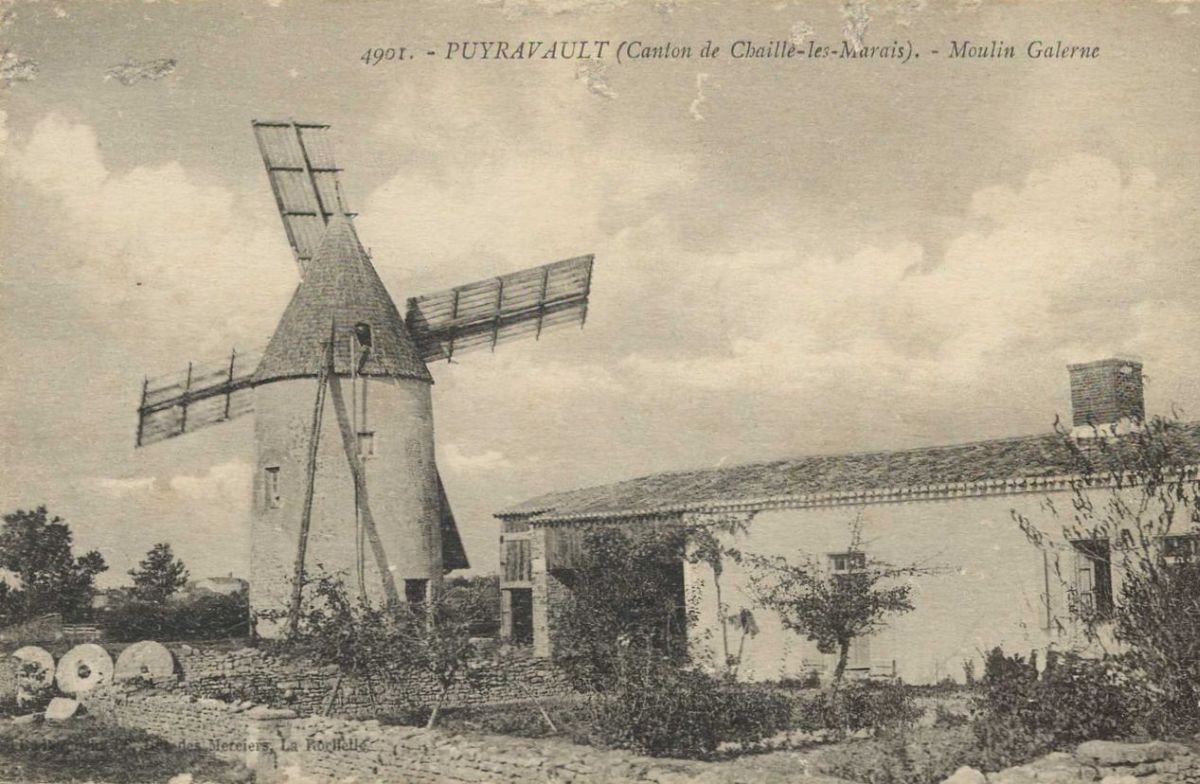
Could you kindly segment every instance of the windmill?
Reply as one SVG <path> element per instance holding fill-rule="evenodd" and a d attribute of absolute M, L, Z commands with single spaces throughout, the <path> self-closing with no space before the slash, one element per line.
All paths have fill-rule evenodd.
<path fill-rule="evenodd" d="M 593 256 L 577 257 L 409 299 L 405 318 L 399 313 L 356 234 L 352 213 L 346 211 L 328 124 L 253 121 L 253 129 L 301 280 L 262 354 L 232 352 L 217 363 L 190 364 L 180 373 L 143 382 L 136 441 L 139 448 L 255 412 L 255 463 L 251 523 L 251 608 L 257 614 L 284 610 L 292 629 L 298 620 L 306 577 L 317 563 L 329 572 L 351 575 L 361 596 L 386 603 L 423 602 L 448 571 L 469 566 L 435 460 L 430 363 L 518 339 L 539 338 L 546 331 L 586 321 Z M 282 629 L 277 620 L 260 623 L 259 634 L 275 637 Z"/>

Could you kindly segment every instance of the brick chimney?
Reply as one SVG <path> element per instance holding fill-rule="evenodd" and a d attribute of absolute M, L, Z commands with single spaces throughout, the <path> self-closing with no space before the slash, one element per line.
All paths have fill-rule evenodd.
<path fill-rule="evenodd" d="M 1072 420 L 1076 431 L 1102 428 L 1111 432 L 1142 421 L 1145 416 L 1143 393 L 1142 365 L 1138 360 L 1111 358 L 1085 363 L 1068 365 L 1071 389 Z"/>

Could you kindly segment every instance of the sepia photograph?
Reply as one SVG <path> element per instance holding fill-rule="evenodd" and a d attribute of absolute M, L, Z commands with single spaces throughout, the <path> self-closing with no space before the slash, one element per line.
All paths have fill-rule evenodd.
<path fill-rule="evenodd" d="M 1183 0 L 0 0 L 0 782 L 528 784 L 1187 784 L 1200 781 L 1200 1 Z"/>

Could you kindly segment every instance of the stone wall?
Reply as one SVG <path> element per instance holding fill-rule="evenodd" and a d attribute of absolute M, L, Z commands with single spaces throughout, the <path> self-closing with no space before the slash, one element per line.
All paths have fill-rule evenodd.
<path fill-rule="evenodd" d="M 544 782 L 682 784 L 695 781 L 708 766 L 703 763 L 653 760 L 619 752 L 606 752 L 563 742 L 492 736 L 463 736 L 405 726 L 382 726 L 378 722 L 296 716 L 291 712 L 152 691 L 137 691 L 115 686 L 94 691 L 84 698 L 85 708 L 96 717 L 126 727 L 142 729 L 181 746 L 207 749 L 226 757 L 243 759 L 261 783 L 285 780 L 328 781 L 343 780 L 404 782 L 410 784 L 461 782 L 535 783 Z"/>
<path fill-rule="evenodd" d="M 173 649 L 181 676 L 173 691 L 189 695 L 235 702 L 246 701 L 294 710 L 300 715 L 321 714 L 336 685 L 338 689 L 330 710 L 335 715 L 358 718 L 401 715 L 418 707 L 435 703 L 440 689 L 430 674 L 393 666 L 388 678 L 372 678 L 371 682 L 357 678 L 340 678 L 336 666 L 298 663 L 255 648 L 218 650 L 182 645 Z M 531 656 L 525 648 L 491 651 L 476 664 L 471 684 L 462 682 L 453 686 L 446 701 L 447 706 L 515 701 L 571 692 L 563 675 L 549 661 Z"/>
<path fill-rule="evenodd" d="M 971 768 L 961 768 L 943 784 L 1032 784 L 1036 782 L 1099 782 L 1103 784 L 1193 784 L 1200 781 L 1200 758 L 1187 745 L 1157 741 L 1148 743 L 1125 743 L 1109 741 L 1090 741 L 1079 745 L 1073 753 L 1055 752 L 1025 765 L 985 774 Z"/>

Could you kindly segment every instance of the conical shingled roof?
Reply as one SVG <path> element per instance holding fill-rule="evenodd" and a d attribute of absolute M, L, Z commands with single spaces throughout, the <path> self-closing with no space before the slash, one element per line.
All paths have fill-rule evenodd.
<path fill-rule="evenodd" d="M 262 357 L 254 378 L 255 385 L 288 378 L 317 376 L 324 360 L 325 346 L 333 329 L 336 334 L 334 368 L 337 374 L 349 374 L 351 370 L 351 336 L 357 323 L 365 323 L 371 326 L 372 346 L 368 358 L 359 371 L 361 375 L 409 378 L 432 382 L 432 378 L 418 353 L 402 318 L 360 242 L 349 217 L 339 215 L 332 218 L 302 280 L 283 315 Z"/>

